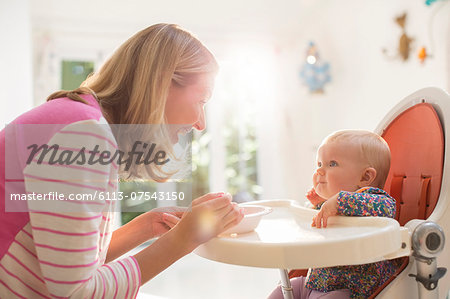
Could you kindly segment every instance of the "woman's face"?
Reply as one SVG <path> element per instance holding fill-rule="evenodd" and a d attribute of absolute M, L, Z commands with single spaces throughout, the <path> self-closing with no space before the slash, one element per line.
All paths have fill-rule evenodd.
<path fill-rule="evenodd" d="M 199 74 L 196 78 L 195 82 L 186 86 L 181 86 L 172 82 L 166 103 L 165 112 L 166 119 L 169 126 L 170 138 L 173 144 L 178 143 L 178 133 L 183 135 L 189 132 L 194 128 L 200 131 L 205 129 L 206 123 L 205 119 L 204 106 L 211 96 L 214 85 L 214 76 L 207 74 Z"/>

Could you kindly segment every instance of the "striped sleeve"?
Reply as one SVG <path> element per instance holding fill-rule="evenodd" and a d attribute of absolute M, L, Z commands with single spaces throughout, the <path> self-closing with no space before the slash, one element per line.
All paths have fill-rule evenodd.
<path fill-rule="evenodd" d="M 140 285 L 140 269 L 134 258 L 130 257 L 105 264 L 106 253 L 111 236 L 111 222 L 104 220 L 110 217 L 115 203 L 107 198 L 112 199 L 117 189 L 117 165 L 113 162 L 105 163 L 108 151 L 111 157 L 117 149 L 117 145 L 108 126 L 93 120 L 89 120 L 68 125 L 53 136 L 48 145 L 58 145 L 58 149 L 41 157 L 39 151 L 24 170 L 25 186 L 28 194 L 47 196 L 47 200 L 27 200 L 30 217 L 31 232 L 36 249 L 36 255 L 44 281 L 51 296 L 55 298 L 135 298 Z"/>

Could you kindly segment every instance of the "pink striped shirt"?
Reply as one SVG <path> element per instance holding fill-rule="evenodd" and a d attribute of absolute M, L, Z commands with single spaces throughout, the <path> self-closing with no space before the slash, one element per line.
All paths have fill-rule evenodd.
<path fill-rule="evenodd" d="M 92 145 L 99 145 L 99 150 L 115 151 L 117 145 L 95 99 L 89 95 L 83 95 L 88 105 L 65 98 L 53 100 L 31 110 L 16 119 L 12 124 L 18 127 L 10 132 L 4 129 L 0 133 L 0 298 L 135 298 L 141 283 L 139 266 L 133 256 L 104 264 L 112 232 L 112 218 L 115 202 L 96 199 L 90 202 L 67 200 L 70 194 L 85 194 L 92 195 L 96 192 L 117 192 L 117 165 L 53 165 L 46 159 L 40 165 L 35 158 L 30 164 L 24 163 L 20 124 L 54 124 L 46 141 L 49 145 L 54 144 L 60 145 L 60 150 L 69 149 L 92 148 Z M 49 194 L 49 192 L 56 192 L 63 195 L 64 201 L 28 201 L 9 207 L 7 203 L 9 193 L 38 194 Z M 9 155 L 4 150 L 13 148 L 18 159 L 8 159 Z M 16 208 L 28 207 L 28 212 L 4 212 Z"/>

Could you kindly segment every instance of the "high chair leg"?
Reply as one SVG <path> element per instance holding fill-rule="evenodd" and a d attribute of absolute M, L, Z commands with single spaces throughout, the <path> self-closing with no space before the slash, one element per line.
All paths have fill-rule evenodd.
<path fill-rule="evenodd" d="M 294 299 L 293 294 L 293 290 L 290 281 L 288 273 L 289 272 L 285 269 L 280 269 L 281 279 L 281 288 L 283 295 L 284 298 L 287 299 Z"/>
<path fill-rule="evenodd" d="M 417 274 L 409 274 L 409 276 L 414 277 L 418 283 L 419 299 L 435 299 L 439 298 L 438 286 L 438 282 L 446 273 L 447 269 L 443 267 L 437 267 L 436 256 L 443 250 L 445 243 L 445 235 L 441 227 L 437 223 L 430 221 L 412 220 L 407 224 L 413 231 L 412 235 L 413 257 L 415 258 L 417 270 Z"/>
<path fill-rule="evenodd" d="M 437 268 L 436 258 L 426 258 L 415 256 L 417 268 L 417 275 L 409 274 L 409 276 L 414 277 L 418 283 L 419 297 L 421 299 L 439 299 L 439 290 L 437 286 L 438 280 L 444 276 L 446 272 L 446 268 Z"/>

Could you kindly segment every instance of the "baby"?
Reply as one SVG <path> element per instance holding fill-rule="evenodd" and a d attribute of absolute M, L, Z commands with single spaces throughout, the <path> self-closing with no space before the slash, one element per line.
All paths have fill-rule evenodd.
<path fill-rule="evenodd" d="M 390 151 L 386 142 L 378 135 L 368 131 L 356 130 L 344 130 L 333 133 L 324 139 L 317 152 L 317 168 L 313 176 L 313 187 L 306 195 L 308 199 L 319 211 L 312 221 L 312 225 L 318 228 L 327 227 L 327 221 L 330 216 L 338 215 L 355 216 L 370 216 L 395 217 L 395 200 L 382 189 L 385 183 L 390 167 Z M 368 298 L 374 291 L 394 274 L 397 268 L 397 262 L 393 260 L 359 265 L 309 269 L 307 277 L 298 277 L 291 280 L 295 298 Z M 268 298 L 282 298 L 281 290 L 279 286 Z"/>

